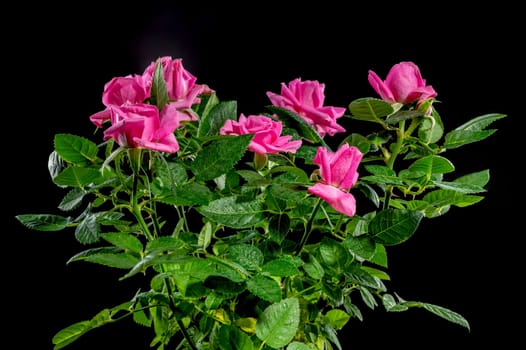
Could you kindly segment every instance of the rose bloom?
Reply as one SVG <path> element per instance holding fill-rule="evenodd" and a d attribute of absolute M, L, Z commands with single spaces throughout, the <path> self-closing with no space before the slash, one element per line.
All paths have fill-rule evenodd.
<path fill-rule="evenodd" d="M 199 95 L 214 92 L 206 85 L 196 83 L 197 78 L 184 68 L 182 62 L 182 58 L 173 59 L 169 56 L 165 56 L 161 58 L 161 63 L 166 84 L 167 92 L 170 102 L 176 108 L 180 110 L 186 109 L 190 109 L 192 105 L 200 103 Z M 147 89 L 151 91 L 153 76 L 157 62 L 153 61 L 145 70 L 142 76 Z"/>
<path fill-rule="evenodd" d="M 178 152 L 179 146 L 174 134 L 174 132 L 178 121 L 168 117 L 160 118 L 157 106 L 146 104 L 135 104 L 133 105 L 114 106 L 109 108 L 111 116 L 111 126 L 104 131 L 104 140 L 112 138 L 122 147 L 141 148 L 170 153 Z"/>
<path fill-rule="evenodd" d="M 412 62 L 400 62 L 391 68 L 385 80 L 383 80 L 373 71 L 369 69 L 368 80 L 371 85 L 384 101 L 391 103 L 395 103 L 408 104 L 416 101 L 420 102 L 426 99 L 436 97 L 437 93 L 431 85 L 426 85 L 426 80 L 422 78 L 420 71 L 418 66 Z"/>
<path fill-rule="evenodd" d="M 299 78 L 292 80 L 288 85 L 281 83 L 281 95 L 268 91 L 267 95 L 273 105 L 288 109 L 298 114 L 309 124 L 314 127 L 320 136 L 323 137 L 327 134 L 333 136 L 335 133 L 344 132 L 344 128 L 337 124 L 337 119 L 343 116 L 346 109 L 342 107 L 324 106 L 325 95 L 324 93 L 325 85 L 316 81 L 303 81 Z"/>
<path fill-rule="evenodd" d="M 198 119 L 196 115 L 191 108 L 195 104 L 200 103 L 199 95 L 214 92 L 206 85 L 196 83 L 196 78 L 182 66 L 182 59 L 173 59 L 169 56 L 161 57 L 161 62 L 169 100 L 160 113 L 166 115 L 171 113 L 171 118 L 177 118 L 179 127 L 181 122 L 186 120 L 189 121 Z M 144 71 L 142 75 L 131 75 L 124 77 L 117 77 L 113 79 L 105 85 L 102 97 L 102 101 L 106 109 L 90 116 L 90 120 L 98 127 L 102 127 L 102 123 L 111 119 L 110 107 L 145 103 L 151 96 L 151 90 L 153 82 L 153 77 L 157 61 L 153 61 Z"/>
<path fill-rule="evenodd" d="M 102 97 L 102 103 L 107 108 L 90 116 L 90 120 L 98 127 L 102 127 L 102 123 L 107 120 L 111 119 L 110 106 L 118 106 L 143 103 L 150 95 L 145 86 L 142 76 L 132 75 L 124 77 L 115 77 L 105 84 Z"/>
<path fill-rule="evenodd" d="M 263 154 L 272 154 L 282 152 L 286 152 L 295 153 L 302 143 L 301 140 L 291 140 L 292 136 L 290 135 L 281 136 L 282 130 L 282 122 L 274 120 L 271 118 L 261 115 L 249 115 L 247 118 L 244 114 L 240 114 L 238 121 L 228 119 L 220 130 L 220 135 L 232 135 L 255 134 L 250 143 L 248 149 L 256 153 Z"/>
<path fill-rule="evenodd" d="M 309 192 L 321 198 L 337 211 L 351 217 L 355 215 L 356 209 L 355 197 L 347 191 L 358 181 L 358 174 L 357 169 L 363 156 L 359 149 L 348 144 L 344 144 L 334 153 L 329 151 L 323 147 L 319 147 L 313 162 L 320 167 L 320 177 L 323 180 L 308 188 Z"/>

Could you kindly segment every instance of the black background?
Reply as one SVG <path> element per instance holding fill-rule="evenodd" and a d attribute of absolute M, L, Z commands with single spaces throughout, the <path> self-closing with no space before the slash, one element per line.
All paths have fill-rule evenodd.
<path fill-rule="evenodd" d="M 408 60 L 418 64 L 425 79 L 438 91 L 438 109 L 448 130 L 476 116 L 488 113 L 503 113 L 509 116 L 492 125 L 499 130 L 488 139 L 446 154 L 460 173 L 490 168 L 491 178 L 485 200 L 469 208 L 453 208 L 446 216 L 425 221 L 410 241 L 389 251 L 390 288 L 405 299 L 424 301 L 451 308 L 469 319 L 472 332 L 418 309 L 387 315 L 380 306 L 375 311 L 364 310 L 365 321 L 352 320 L 342 334 L 344 350 L 354 346 L 426 348 L 431 345 L 456 346 L 499 344 L 505 349 L 520 341 L 523 291 L 522 227 L 523 150 L 519 145 L 522 135 L 522 98 L 524 81 L 520 10 L 503 4 L 462 8 L 402 3 L 386 6 L 379 3 L 332 5 L 328 2 L 297 3 L 249 2 L 239 5 L 184 4 L 157 1 L 139 5 L 63 5 L 22 8 L 18 3 L 9 11 L 3 11 L 4 117 L 8 124 L 4 131 L 3 196 L 4 278 L 2 284 L 4 312 L 3 342 L 14 348 L 52 349 L 51 338 L 62 327 L 91 317 L 100 310 L 130 299 L 138 288 L 135 281 L 118 282 L 121 272 L 85 263 L 65 264 L 68 259 L 85 248 L 75 241 L 72 231 L 40 232 L 25 229 L 13 218 L 20 213 L 60 213 L 56 208 L 63 194 L 51 181 L 47 171 L 47 158 L 52 149 L 53 135 L 63 132 L 90 137 L 95 129 L 87 117 L 102 109 L 101 96 L 104 84 L 113 77 L 142 72 L 146 65 L 160 56 L 182 57 L 185 68 L 218 92 L 220 100 L 238 100 L 238 111 L 246 114 L 261 113 L 269 102 L 265 94 L 269 90 L 279 92 L 280 84 L 298 77 L 326 83 L 326 105 L 345 106 L 355 98 L 376 95 L 366 80 L 369 68 L 384 78 L 392 64 Z M 75 349 L 147 349 L 152 336 L 149 330 L 127 320 L 91 331 L 68 348 Z"/>

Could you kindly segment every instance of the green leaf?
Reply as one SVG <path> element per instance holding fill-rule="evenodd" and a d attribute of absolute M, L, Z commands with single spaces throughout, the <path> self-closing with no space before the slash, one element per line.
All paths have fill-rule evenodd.
<path fill-rule="evenodd" d="M 210 222 L 206 222 L 202 227 L 198 236 L 198 245 L 201 249 L 206 250 L 210 244 L 212 239 L 212 226 Z"/>
<path fill-rule="evenodd" d="M 387 257 L 387 253 L 384 245 L 377 243 L 376 242 L 376 246 L 375 253 L 371 259 L 368 261 L 370 261 L 376 264 L 385 268 L 389 267 L 388 266 Z"/>
<path fill-rule="evenodd" d="M 507 116 L 504 114 L 490 113 L 492 114 L 487 114 L 479 116 L 474 118 L 454 129 L 456 131 L 463 131 L 461 130 L 470 131 L 477 131 L 484 130 L 488 126 L 495 121 Z"/>
<path fill-rule="evenodd" d="M 350 302 L 350 298 L 346 297 L 345 304 L 346 309 L 351 315 L 352 313 L 353 318 L 357 318 L 358 320 L 362 321 L 364 320 L 363 315 L 361 312 L 361 311 L 357 305 Z"/>
<path fill-rule="evenodd" d="M 100 235 L 102 238 L 115 246 L 127 251 L 130 251 L 136 253 L 141 253 L 143 249 L 143 245 L 139 239 L 133 235 L 128 233 L 105 233 Z"/>
<path fill-rule="evenodd" d="M 73 188 L 66 194 L 60 203 L 58 207 L 60 209 L 64 211 L 68 211 L 73 210 L 79 207 L 83 199 L 87 192 L 79 188 Z"/>
<path fill-rule="evenodd" d="M 364 194 L 364 196 L 372 202 L 377 209 L 380 205 L 380 197 L 373 187 L 368 184 L 364 183 L 360 183 L 357 185 L 357 189 Z M 374 177 L 370 180 L 374 180 L 371 182 L 377 184 Z M 389 177 L 389 181 L 393 180 Z"/>
<path fill-rule="evenodd" d="M 374 310 L 377 305 L 378 305 L 374 296 L 366 287 L 360 286 L 359 289 L 361 297 L 364 302 L 370 309 Z"/>
<path fill-rule="evenodd" d="M 216 275 L 224 277 L 229 279 L 235 282 L 243 282 L 249 275 L 248 271 L 244 267 L 237 263 L 230 260 L 224 259 L 217 257 L 209 256 L 206 258 L 220 265 L 217 271 Z"/>
<path fill-rule="evenodd" d="M 253 137 L 252 133 L 247 135 L 231 136 L 223 136 L 219 139 L 213 141 L 199 152 L 192 163 L 192 167 L 197 180 L 204 181 L 211 180 L 223 174 L 225 174 L 241 159 L 248 147 Z"/>
<path fill-rule="evenodd" d="M 396 312 L 405 311 L 409 309 L 409 307 L 400 303 L 398 303 L 392 295 L 387 293 L 382 296 L 382 302 L 385 309 L 390 312 Z"/>
<path fill-rule="evenodd" d="M 205 302 L 205 305 L 207 309 L 215 309 L 219 308 L 221 304 L 224 300 L 224 297 L 219 295 L 219 294 L 214 291 L 210 291 L 212 292 L 207 295 Z"/>
<path fill-rule="evenodd" d="M 137 257 L 136 261 L 134 256 L 130 256 L 131 258 L 124 261 L 124 258 L 121 264 L 122 268 L 128 268 L 131 270 L 119 279 L 122 280 L 128 278 L 134 275 L 147 269 L 148 267 L 161 264 L 182 264 L 193 259 L 187 255 L 185 250 L 181 249 L 176 251 L 172 251 L 166 254 L 162 254 L 158 251 L 154 251 L 153 253 L 149 254 L 140 260 Z M 131 267 L 124 267 L 128 264 L 133 262 L 133 261 L 137 262 Z"/>
<path fill-rule="evenodd" d="M 201 138 L 203 137 L 210 136 L 218 135 L 220 129 L 225 123 L 228 119 L 235 120 L 237 119 L 237 101 L 227 101 L 225 102 L 221 102 L 215 105 L 211 108 L 209 113 L 204 115 L 199 121 L 199 124 L 197 136 Z"/>
<path fill-rule="evenodd" d="M 53 179 L 53 182 L 58 185 L 63 186 L 78 187 L 82 188 L 87 185 L 98 181 L 102 179 L 102 176 L 99 170 L 91 168 L 85 168 L 73 166 L 67 168 Z"/>
<path fill-rule="evenodd" d="M 325 264 L 334 268 L 342 269 L 347 263 L 350 259 L 350 256 L 347 250 L 338 242 L 334 240 L 324 237 L 320 245 L 319 249 L 320 255 L 322 259 Z"/>
<path fill-rule="evenodd" d="M 329 323 L 334 329 L 339 330 L 343 328 L 347 323 L 350 319 L 350 315 L 343 311 L 344 310 L 336 309 L 332 309 L 327 312 L 324 317 L 325 321 Z"/>
<path fill-rule="evenodd" d="M 99 227 L 97 223 L 97 215 L 91 214 L 87 214 L 75 229 L 75 236 L 78 241 L 83 244 L 91 244 L 99 241 Z"/>
<path fill-rule="evenodd" d="M 392 177 L 396 177 L 396 174 L 394 170 L 386 166 L 378 165 L 366 165 L 364 166 L 367 171 L 373 175 L 382 176 Z"/>
<path fill-rule="evenodd" d="M 14 217 L 25 226 L 31 229 L 42 231 L 58 231 L 62 230 L 72 223 L 72 217 L 65 217 L 57 215 L 45 214 L 21 214 Z"/>
<path fill-rule="evenodd" d="M 206 205 L 216 197 L 210 190 L 208 187 L 199 183 L 192 182 L 179 186 L 173 189 L 170 194 L 158 198 L 159 201 L 163 203 L 179 206 L 185 206 Z"/>
<path fill-rule="evenodd" d="M 157 106 L 158 110 L 161 111 L 165 105 L 169 102 L 169 98 L 162 64 L 162 60 L 159 58 L 156 63 L 155 68 L 152 79 L 151 93 L 150 102 L 153 105 Z"/>
<path fill-rule="evenodd" d="M 480 141 L 485 139 L 493 134 L 497 129 L 491 129 L 489 130 L 476 131 L 470 130 L 455 130 L 448 133 L 445 138 L 445 142 L 443 147 L 447 149 L 452 149 L 460 147 L 464 145 Z"/>
<path fill-rule="evenodd" d="M 457 148 L 467 144 L 480 141 L 485 139 L 498 130 L 496 129 L 489 129 L 485 130 L 486 127 L 495 121 L 507 116 L 503 114 L 486 114 L 472 119 L 446 134 L 443 147 L 449 149 Z"/>
<path fill-rule="evenodd" d="M 377 98 L 359 98 L 349 103 L 349 109 L 352 115 L 353 119 L 375 122 L 383 124 L 382 118 L 387 116 L 393 113 L 394 111 L 393 107 L 389 103 Z"/>
<path fill-rule="evenodd" d="M 321 330 L 322 330 L 322 335 L 327 339 L 324 339 L 324 346 L 328 348 L 328 349 L 332 349 L 333 348 L 331 344 L 332 343 L 336 346 L 337 350 L 343 350 L 336 330 L 329 324 L 325 323 L 327 324 L 324 324 Z M 330 344 L 328 341 L 332 342 Z"/>
<path fill-rule="evenodd" d="M 258 224 L 265 219 L 263 212 L 263 204 L 260 200 L 245 201 L 241 201 L 239 196 L 231 196 L 218 199 L 211 202 L 207 205 L 197 208 L 197 211 L 206 217 L 220 224 L 234 228 L 247 228 Z"/>
<path fill-rule="evenodd" d="M 299 270 L 294 263 L 291 262 L 290 259 L 283 258 L 280 258 L 269 261 L 262 266 L 262 273 L 266 273 L 271 276 L 282 277 L 289 277 L 297 275 L 300 273 Z"/>
<path fill-rule="evenodd" d="M 256 336 L 264 343 L 274 349 L 282 348 L 291 342 L 297 332 L 300 320 L 300 310 L 298 298 L 289 298 L 281 301 L 281 302 L 272 304 L 265 309 L 261 315 L 256 325 Z"/>
<path fill-rule="evenodd" d="M 422 307 L 427 310 L 438 316 L 447 320 L 451 322 L 462 326 L 470 330 L 470 326 L 468 321 L 462 316 L 458 313 L 444 307 L 432 304 L 426 303 L 422 303 Z"/>
<path fill-rule="evenodd" d="M 399 123 L 400 122 L 405 120 L 409 120 L 417 118 L 424 116 L 424 112 L 413 110 L 398 110 L 398 111 L 388 116 L 385 120 L 387 124 L 394 125 Z"/>
<path fill-rule="evenodd" d="M 381 280 L 385 280 L 387 281 L 391 279 L 389 275 L 384 271 L 368 266 L 361 266 L 361 270 L 365 271 L 367 274 L 377 278 Z"/>
<path fill-rule="evenodd" d="M 313 346 L 310 346 L 304 343 L 296 341 L 290 342 L 286 349 L 287 350 L 316 350 L 317 348 Z"/>
<path fill-rule="evenodd" d="M 244 268 L 248 270 L 258 270 L 264 260 L 264 256 L 260 249 L 253 245 L 245 244 L 235 244 L 230 247 L 228 252 L 227 257 L 234 262 L 240 265 Z"/>
<path fill-rule="evenodd" d="M 442 174 L 451 172 L 455 170 L 455 168 L 451 162 L 448 159 L 441 156 L 434 155 L 430 155 L 421 158 L 412 163 L 407 169 L 413 172 L 421 172 L 429 177 L 433 174 Z"/>
<path fill-rule="evenodd" d="M 216 273 L 217 269 L 215 264 L 209 260 L 192 257 L 187 261 L 180 265 L 180 269 L 197 281 L 203 281 L 210 276 Z"/>
<path fill-rule="evenodd" d="M 370 260 L 374 256 L 376 249 L 376 244 L 372 238 L 367 235 L 362 235 L 357 237 L 351 236 L 346 237 L 342 243 L 345 248 L 349 249 L 352 253 L 357 255 L 361 257 L 366 260 Z"/>
<path fill-rule="evenodd" d="M 179 293 L 183 296 L 190 296 L 186 293 L 192 291 L 191 286 L 195 284 L 200 281 L 186 271 L 173 270 L 168 273 L 173 279 Z"/>
<path fill-rule="evenodd" d="M 216 185 L 218 190 L 224 193 L 231 193 L 236 191 L 239 187 L 240 182 L 240 178 L 238 174 L 232 169 L 228 173 L 221 175 L 213 180 Z"/>
<path fill-rule="evenodd" d="M 312 161 L 314 158 L 317 152 L 317 150 L 319 146 L 310 145 L 302 142 L 302 146 L 296 151 L 295 156 L 296 158 L 305 160 L 306 164 L 313 164 Z"/>
<path fill-rule="evenodd" d="M 372 175 L 368 176 L 361 176 L 360 181 L 366 182 L 372 184 L 392 185 L 397 186 L 404 186 L 405 184 L 404 180 L 400 179 L 399 177 L 380 175 Z"/>
<path fill-rule="evenodd" d="M 256 349 L 249 335 L 241 331 L 239 328 L 227 325 L 221 325 L 219 329 L 214 333 L 212 335 L 212 349 L 225 350 L 254 350 Z"/>
<path fill-rule="evenodd" d="M 52 180 L 68 166 L 67 164 L 62 157 L 60 157 L 56 151 L 52 151 L 54 152 L 51 152 L 48 158 L 48 171 L 51 177 Z M 66 187 L 64 186 L 59 186 L 62 187 Z"/>
<path fill-rule="evenodd" d="M 285 184 L 301 184 L 310 185 L 310 181 L 308 176 L 303 169 L 299 168 L 295 166 L 277 166 L 272 168 L 270 172 L 271 174 L 282 173 L 282 174 L 274 178 L 274 183 Z"/>
<path fill-rule="evenodd" d="M 107 246 L 103 247 L 91 248 L 78 253 L 71 257 L 67 262 L 68 265 L 72 262 L 81 261 L 85 260 L 88 256 L 92 255 L 103 254 L 115 254 L 119 253 L 119 249 L 115 247 L 110 246 Z"/>
<path fill-rule="evenodd" d="M 306 195 L 306 191 L 303 189 L 299 189 L 293 185 L 292 186 L 277 184 L 273 184 L 268 187 L 268 191 L 271 196 L 275 199 L 284 201 L 290 203 L 295 206 L 300 203 L 305 199 Z"/>
<path fill-rule="evenodd" d="M 437 181 L 432 181 L 433 184 L 440 188 L 454 191 L 464 193 L 479 193 L 487 191 L 483 188 L 477 185 L 473 185 L 464 183 L 455 182 Z"/>
<path fill-rule="evenodd" d="M 288 233 L 290 229 L 290 224 L 291 224 L 289 216 L 285 214 L 280 215 L 273 215 L 269 220 L 268 227 L 270 238 L 274 241 L 278 243 L 282 243 Z M 276 203 L 276 200 L 271 202 Z M 272 196 L 273 200 L 275 198 Z M 267 200 L 268 203 L 268 197 Z"/>
<path fill-rule="evenodd" d="M 456 183 L 468 184 L 471 185 L 483 187 L 489 182 L 490 178 L 490 173 L 488 169 L 468 174 L 465 175 L 460 177 L 453 181 Z"/>
<path fill-rule="evenodd" d="M 418 130 L 418 136 L 420 140 L 427 144 L 435 143 L 439 141 L 443 135 L 444 131 L 443 123 L 439 114 L 434 108 L 432 114 L 424 119 L 423 119 Z M 428 108 L 421 105 L 420 108 Z"/>
<path fill-rule="evenodd" d="M 134 228 L 130 225 L 132 225 L 131 221 L 127 220 L 120 220 L 124 217 L 124 213 L 117 212 L 113 212 L 108 211 L 108 212 L 96 212 L 97 218 L 97 222 L 99 225 L 112 226 L 120 226 L 120 230 L 128 232 L 134 231 Z M 126 230 L 122 227 L 128 227 L 128 230 Z"/>
<path fill-rule="evenodd" d="M 310 125 L 299 115 L 288 109 L 272 105 L 265 107 L 277 115 L 284 125 L 289 127 L 298 131 L 300 136 L 318 145 L 318 143 L 327 148 L 331 149 L 319 135 L 315 129 Z"/>
<path fill-rule="evenodd" d="M 322 266 L 318 260 L 316 259 L 314 255 L 309 255 L 309 261 L 304 264 L 303 268 L 308 275 L 313 278 L 317 280 L 321 280 L 321 279 L 324 275 L 324 270 Z"/>
<path fill-rule="evenodd" d="M 280 284 L 275 280 L 269 277 L 259 274 L 257 274 L 252 278 L 247 281 L 247 288 L 251 293 L 260 298 L 269 302 L 279 302 L 282 298 Z"/>
<path fill-rule="evenodd" d="M 167 252 L 172 251 L 179 250 L 185 246 L 185 242 L 178 238 L 167 236 L 156 237 L 154 240 L 148 242 L 146 246 L 146 252 L 153 252 L 155 251 L 159 252 Z"/>
<path fill-rule="evenodd" d="M 94 162 L 97 158 L 98 148 L 96 144 L 86 138 L 69 134 L 56 134 L 54 138 L 54 148 L 58 155 L 68 162 L 78 165 L 85 165 Z"/>
<path fill-rule="evenodd" d="M 369 228 L 375 239 L 378 243 L 385 245 L 394 245 L 402 243 L 411 237 L 414 233 L 419 225 L 423 215 L 421 212 L 401 209 L 386 209 L 377 213 L 370 223 Z"/>
<path fill-rule="evenodd" d="M 360 285 L 363 287 L 368 287 L 374 290 L 380 291 L 381 290 L 385 291 L 386 288 L 382 281 L 369 273 L 365 268 L 364 270 L 360 264 L 352 264 L 344 273 L 346 277 L 350 281 Z"/>
<path fill-rule="evenodd" d="M 154 167 L 156 176 L 160 187 L 169 189 L 170 190 L 174 188 L 174 185 L 181 185 L 187 181 L 188 177 L 184 166 L 178 163 L 174 162 L 167 162 L 163 157 L 156 157 L 155 160 L 155 165 Z"/>
<path fill-rule="evenodd" d="M 237 171 L 237 175 L 238 173 L 243 179 L 247 181 L 248 185 L 255 186 L 262 186 L 267 185 L 269 184 L 269 180 L 262 176 L 259 172 L 251 170 L 242 170 L 242 169 Z"/>
<path fill-rule="evenodd" d="M 127 253 L 118 253 L 116 254 L 97 254 L 88 256 L 84 259 L 85 261 L 99 264 L 110 267 L 122 269 L 130 269 L 136 265 L 140 261 L 137 257 Z"/>
<path fill-rule="evenodd" d="M 460 207 L 464 207 L 472 205 L 481 201 L 484 197 L 480 196 L 476 196 L 467 194 L 463 194 L 455 191 L 441 189 L 430 192 L 423 197 L 423 200 L 428 203 L 429 206 L 438 207 L 443 207 L 453 205 Z"/>
<path fill-rule="evenodd" d="M 58 350 L 63 348 L 72 343 L 80 337 L 89 331 L 96 328 L 101 326 L 115 321 L 111 316 L 110 312 L 107 308 L 98 313 L 95 317 L 88 321 L 83 321 L 75 323 L 63 329 L 54 335 L 52 339 L 52 343 L 54 344 L 54 350 Z"/>
<path fill-rule="evenodd" d="M 68 345 L 72 343 L 83 335 L 87 332 L 92 329 L 91 325 L 89 321 L 82 321 L 73 324 L 61 330 L 53 336 L 52 340 L 52 344 L 54 344 L 54 350 L 62 349 Z"/>
<path fill-rule="evenodd" d="M 326 297 L 329 302 L 334 305 L 339 305 L 343 303 L 344 298 L 342 289 L 340 285 L 333 282 L 328 279 L 329 276 L 328 276 L 322 280 L 322 289 L 321 291 Z"/>
<path fill-rule="evenodd" d="M 199 104 L 195 104 L 193 107 L 196 113 L 200 116 L 199 119 L 201 119 L 205 118 L 212 108 L 219 103 L 219 100 L 217 96 L 216 92 L 212 92 L 208 93 L 205 93 L 201 95 L 200 96 L 200 102 Z"/>

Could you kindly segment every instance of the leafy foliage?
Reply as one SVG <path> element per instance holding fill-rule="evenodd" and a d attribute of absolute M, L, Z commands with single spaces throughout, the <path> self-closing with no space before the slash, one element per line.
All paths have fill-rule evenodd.
<path fill-rule="evenodd" d="M 379 126 L 380 130 L 367 135 L 351 134 L 342 142 L 358 147 L 364 154 L 355 191 L 364 194 L 354 217 L 344 216 L 306 190 L 317 181 L 312 161 L 317 146 L 329 147 L 325 140 L 298 114 L 282 107 L 268 106 L 267 110 L 281 119 L 292 136 L 307 140 L 296 154 L 268 154 L 260 159 L 248 150 L 253 135 L 228 136 L 219 134 L 220 127 L 229 119 L 237 119 L 236 101 L 220 101 L 214 92 L 201 96 L 201 102 L 192 107 L 198 119 L 188 121 L 174 132 L 181 146 L 179 153 L 169 154 L 143 149 L 122 148 L 110 141 L 98 145 L 82 137 L 66 134 L 56 134 L 49 169 L 54 183 L 66 192 L 58 208 L 72 215 L 22 214 L 15 217 L 27 228 L 43 231 L 72 230 L 80 243 L 89 247 L 72 257 L 69 262 L 95 263 L 122 271 L 122 278 L 147 278 L 151 289 L 139 291 L 132 300 L 99 312 L 91 319 L 78 322 L 59 331 L 52 340 L 55 350 L 64 348 L 92 329 L 130 317 L 140 325 L 153 328 L 152 346 L 160 350 L 183 337 L 181 344 L 170 348 L 207 349 L 273 349 L 306 350 L 341 347 L 337 335 L 353 317 L 362 320 L 361 308 L 375 308 L 381 305 L 387 312 L 399 312 L 419 307 L 469 330 L 469 322 L 453 310 L 432 304 L 395 298 L 386 286 L 389 246 L 401 244 L 417 233 L 421 221 L 444 215 L 452 206 L 465 207 L 481 201 L 491 174 L 487 168 L 456 178 L 454 165 L 442 155 L 445 151 L 483 140 L 496 131 L 487 127 L 506 115 L 492 114 L 477 117 L 447 133 L 441 118 L 429 100 L 424 109 L 409 105 L 390 104 L 377 98 L 359 98 L 349 104 L 349 118 Z M 170 102 L 159 64 L 155 70 L 150 102 L 161 108 Z"/>

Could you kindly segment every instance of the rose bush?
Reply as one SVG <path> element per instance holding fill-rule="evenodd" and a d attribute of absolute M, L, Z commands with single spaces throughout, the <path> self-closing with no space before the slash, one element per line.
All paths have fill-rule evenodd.
<path fill-rule="evenodd" d="M 56 134 L 48 164 L 52 181 L 66 193 L 57 207 L 69 215 L 43 214 L 19 214 L 16 219 L 29 228 L 46 231 L 70 230 L 83 246 L 89 245 L 67 261 L 99 264 L 122 271 L 121 279 L 137 278 L 143 282 L 141 291 L 132 291 L 120 305 L 111 305 L 88 318 L 58 331 L 52 341 L 55 349 L 62 349 L 96 327 L 129 318 L 152 331 L 151 347 L 197 349 L 342 349 L 338 334 L 352 318 L 363 320 L 362 308 L 399 312 L 419 307 L 469 330 L 469 321 L 453 310 L 431 303 L 404 299 L 388 287 L 388 247 L 406 242 L 418 229 L 421 221 L 444 215 L 453 207 L 460 208 L 480 203 L 490 176 L 489 169 L 477 169 L 461 176 L 455 175 L 455 166 L 443 153 L 487 138 L 496 131 L 487 127 L 506 115 L 494 113 L 478 116 L 447 131 L 434 103 L 438 93 L 422 77 L 417 64 L 402 61 L 392 67 L 385 80 L 369 70 L 369 82 L 379 97 L 354 98 L 347 107 L 325 106 L 325 84 L 298 78 L 281 85 L 281 93 L 267 92 L 270 103 L 260 114 L 238 114 L 236 101 L 221 101 L 215 91 L 198 80 L 182 66 L 182 60 L 166 56 L 152 62 L 141 74 L 112 78 L 103 88 L 101 110 L 88 117 L 102 134 L 99 143 L 73 134 Z M 357 133 L 360 121 L 378 128 L 365 135 Z M 345 135 L 338 143 L 331 138 L 336 134 Z"/>

